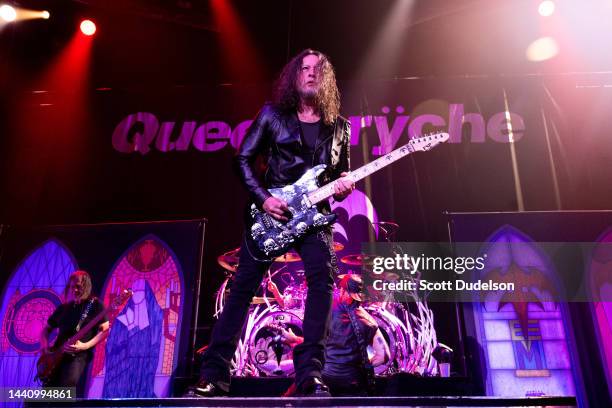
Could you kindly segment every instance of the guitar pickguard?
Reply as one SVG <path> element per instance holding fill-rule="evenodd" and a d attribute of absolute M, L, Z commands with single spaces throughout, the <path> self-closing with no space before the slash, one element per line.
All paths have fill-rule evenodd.
<path fill-rule="evenodd" d="M 336 218 L 335 214 L 325 215 L 319 212 L 309 201 L 307 195 L 319 187 L 317 180 L 318 176 L 325 170 L 326 165 L 318 165 L 309 170 L 295 183 L 281 188 L 270 189 L 269 192 L 275 197 L 282 199 L 287 202 L 291 215 L 289 221 L 284 223 L 277 220 L 268 214 L 262 211 L 253 203 L 250 213 L 252 220 L 250 231 L 251 235 L 259 250 L 267 256 L 274 257 L 281 255 L 291 248 L 295 241 L 314 229 L 333 223 Z"/>

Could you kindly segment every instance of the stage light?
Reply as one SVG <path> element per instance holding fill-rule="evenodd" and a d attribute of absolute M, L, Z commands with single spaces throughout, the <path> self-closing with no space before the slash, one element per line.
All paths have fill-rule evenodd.
<path fill-rule="evenodd" d="M 526 51 L 526 56 L 529 61 L 538 62 L 544 61 L 552 58 L 556 56 L 559 51 L 559 47 L 555 39 L 551 37 L 543 37 L 536 40 L 530 44 Z"/>
<path fill-rule="evenodd" d="M 50 14 L 48 11 L 44 10 L 43 11 L 37 10 L 19 9 L 18 12 L 18 20 L 23 20 L 44 19 L 48 19 L 50 18 Z"/>
<path fill-rule="evenodd" d="M 82 21 L 80 25 L 80 29 L 83 34 L 88 36 L 92 36 L 96 31 L 96 26 L 94 22 L 88 19 Z"/>
<path fill-rule="evenodd" d="M 554 13 L 555 7 L 555 3 L 551 0 L 546 0 L 541 2 L 538 8 L 539 14 L 542 16 L 546 17 L 550 16 Z"/>
<path fill-rule="evenodd" d="M 7 22 L 21 22 L 29 20 L 40 19 L 49 19 L 50 15 L 49 11 L 43 10 L 45 11 L 21 8 L 17 7 L 17 8 L 7 5 L 2 5 L 0 8 L 0 20 Z"/>
<path fill-rule="evenodd" d="M 0 18 L 6 22 L 11 22 L 16 20 L 17 15 L 16 10 L 12 7 L 8 5 L 2 5 L 0 8 Z"/>

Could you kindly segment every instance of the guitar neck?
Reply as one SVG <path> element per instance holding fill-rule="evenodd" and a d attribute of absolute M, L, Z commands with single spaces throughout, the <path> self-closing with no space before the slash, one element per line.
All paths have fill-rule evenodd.
<path fill-rule="evenodd" d="M 67 344 L 73 344 L 77 341 L 84 337 L 86 333 L 87 333 L 97 325 L 107 312 L 106 308 L 83 327 L 74 335 L 65 342 Z"/>
<path fill-rule="evenodd" d="M 414 152 L 414 149 L 409 143 L 349 173 L 348 178 L 354 182 L 361 180 L 370 175 L 378 171 L 396 161 Z M 308 194 L 308 198 L 313 205 L 329 198 L 334 195 L 334 181 L 333 181 Z"/>
<path fill-rule="evenodd" d="M 55 353 L 63 353 L 63 346 L 66 344 L 72 345 L 81 339 L 87 333 L 92 329 L 107 315 L 109 321 L 112 322 L 120 311 L 120 307 L 132 296 L 133 292 L 131 289 L 125 289 L 120 292 L 119 291 L 108 307 L 104 307 L 102 312 L 97 315 L 74 335 L 65 341 L 59 344 L 59 337 L 54 345 Z"/>

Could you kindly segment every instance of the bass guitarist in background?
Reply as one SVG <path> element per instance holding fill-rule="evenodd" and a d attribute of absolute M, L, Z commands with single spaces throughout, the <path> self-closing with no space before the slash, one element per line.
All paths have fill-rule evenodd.
<path fill-rule="evenodd" d="M 81 339 L 72 344 L 63 344 L 69 339 L 100 314 L 104 312 L 104 306 L 102 302 L 91 294 L 92 284 L 90 275 L 86 271 L 78 270 L 71 274 L 64 292 L 65 302 L 58 306 L 49 318 L 47 324 L 41 334 L 41 353 L 48 353 L 53 351 L 55 347 L 62 347 L 64 353 L 61 360 L 48 380 L 43 383 L 45 387 L 76 387 L 85 370 L 86 365 L 92 359 L 94 346 L 107 337 L 109 332 L 109 322 L 105 315 L 100 319 L 99 324 L 86 333 Z M 54 347 L 50 347 L 50 335 L 55 328 L 59 331 Z M 77 389 L 77 395 L 82 396 L 81 392 Z"/>
<path fill-rule="evenodd" d="M 348 121 L 339 115 L 340 99 L 333 67 L 326 55 L 308 48 L 296 56 L 284 67 L 276 83 L 273 103 L 265 104 L 248 130 L 237 155 L 236 162 L 240 178 L 257 207 L 281 222 L 287 221 L 290 216 L 286 202 L 271 195 L 268 189 L 286 186 L 295 182 L 309 169 L 319 164 L 329 165 L 324 181 L 336 180 L 334 187 L 334 200 L 341 201 L 354 190 L 354 183 L 346 177 L 349 169 L 350 128 Z M 332 302 L 333 274 L 337 273 L 336 259 L 332 244 L 332 228 L 328 226 L 322 229 L 315 229 L 294 244 L 303 261 L 308 288 L 303 327 L 304 340 L 293 352 L 298 394 L 304 396 L 330 396 L 328 388 L 320 378 L 324 360 L 324 343 Z M 233 286 L 218 322 L 213 329 L 211 341 L 203 357 L 200 380 L 187 395 L 208 397 L 227 395 L 230 383 L 230 362 L 234 354 L 247 314 L 250 301 L 272 261 L 254 254 L 250 235 L 247 229 L 241 248 L 239 265 Z M 258 156 L 263 156 L 268 165 L 263 178 L 257 173 L 255 163 Z M 325 201 L 320 204 L 320 211 L 330 213 L 329 203 Z"/>

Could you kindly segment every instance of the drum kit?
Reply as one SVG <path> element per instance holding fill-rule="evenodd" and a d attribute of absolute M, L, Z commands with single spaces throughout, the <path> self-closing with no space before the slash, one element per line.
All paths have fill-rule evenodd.
<path fill-rule="evenodd" d="M 253 298 L 245 327 L 232 362 L 232 373 L 236 376 L 258 376 L 263 377 L 290 376 L 294 374 L 292 355 L 293 347 L 283 339 L 283 332 L 291 332 L 297 336 L 302 336 L 302 326 L 307 288 L 299 254 L 290 251 L 274 260 L 261 285 L 261 294 Z M 419 301 L 409 304 L 386 302 L 365 302 L 361 305 L 369 312 L 376 321 L 389 347 L 391 357 L 386 363 L 375 368 L 375 373 L 381 376 L 390 375 L 397 372 L 417 373 L 421 375 L 435 375 L 437 367 L 431 354 L 437 343 L 433 321 L 433 314 L 425 301 Z M 239 247 L 221 255 L 216 259 L 225 272 L 226 277 L 217 292 L 215 304 L 215 318 L 221 313 L 235 273 L 239 263 Z M 373 262 L 371 257 L 359 253 L 342 257 L 341 262 L 345 268 L 354 272 L 369 269 L 362 267 Z M 336 242 L 333 249 L 338 252 L 344 249 L 343 245 Z M 282 286 L 282 291 L 278 289 L 278 285 Z"/>

